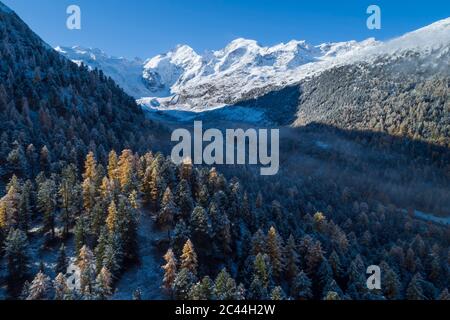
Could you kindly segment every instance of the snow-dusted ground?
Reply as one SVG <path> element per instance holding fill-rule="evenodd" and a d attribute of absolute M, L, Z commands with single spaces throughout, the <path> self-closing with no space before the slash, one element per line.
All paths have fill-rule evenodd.
<path fill-rule="evenodd" d="M 116 286 L 116 293 L 113 295 L 112 300 L 129 300 L 133 298 L 133 294 L 136 289 L 141 290 L 143 300 L 159 300 L 164 299 L 162 289 L 163 271 L 161 267 L 164 262 L 163 258 L 156 248 L 155 243 L 159 240 L 167 237 L 167 233 L 158 231 L 153 220 L 148 212 L 144 210 L 140 210 L 138 237 L 139 251 L 141 263 L 131 268 L 121 277 Z"/>

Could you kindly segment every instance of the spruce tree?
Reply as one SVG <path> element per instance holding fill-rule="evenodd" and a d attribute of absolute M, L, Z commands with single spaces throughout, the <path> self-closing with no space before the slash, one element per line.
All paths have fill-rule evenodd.
<path fill-rule="evenodd" d="M 55 273 L 57 274 L 61 273 L 64 274 L 67 272 L 68 264 L 68 260 L 65 249 L 65 245 L 63 244 L 62 244 L 59 251 L 58 257 L 56 263 L 55 269 Z"/>
<path fill-rule="evenodd" d="M 195 275 L 188 269 L 187 268 L 183 268 L 178 273 L 174 281 L 173 286 L 174 295 L 175 299 L 180 300 L 185 300 L 189 298 L 189 294 L 192 287 L 195 283 L 196 279 Z"/>
<path fill-rule="evenodd" d="M 297 300 L 308 300 L 312 298 L 313 297 L 312 292 L 312 283 L 310 279 L 307 275 L 307 274 L 302 271 L 296 276 L 296 277 L 293 284 L 291 292 L 292 297 Z"/>
<path fill-rule="evenodd" d="M 53 288 L 55 293 L 54 298 L 54 300 L 66 300 L 68 297 L 70 289 L 69 288 L 67 284 L 67 280 L 66 279 L 62 273 L 58 273 L 58 274 L 53 282 Z"/>
<path fill-rule="evenodd" d="M 18 294 L 22 288 L 22 285 L 27 275 L 28 271 L 28 261 L 29 261 L 27 249 L 28 244 L 26 235 L 21 230 L 15 229 L 17 230 L 11 229 L 6 239 L 4 248 L 8 274 L 7 275 L 8 288 L 11 294 L 14 296 Z"/>
<path fill-rule="evenodd" d="M 49 300 L 50 298 L 50 291 L 52 288 L 51 281 L 49 277 L 42 272 L 39 272 L 31 283 L 29 289 L 29 295 L 26 300 Z"/>
<path fill-rule="evenodd" d="M 91 250 L 87 246 L 83 246 L 80 251 L 78 258 L 77 264 L 80 269 L 80 277 L 81 293 L 88 295 L 93 294 L 93 292 L 95 281 L 95 265 L 94 256 Z"/>
<path fill-rule="evenodd" d="M 113 278 L 111 272 L 105 267 L 103 267 L 99 273 L 96 279 L 95 286 L 95 294 L 97 299 L 104 300 L 111 296 L 112 292 L 112 288 Z"/>
<path fill-rule="evenodd" d="M 406 293 L 406 299 L 411 300 L 425 300 L 425 296 L 423 291 L 422 284 L 423 279 L 419 273 L 416 273 L 410 282 L 407 288 Z"/>
<path fill-rule="evenodd" d="M 219 300 L 236 300 L 237 288 L 235 281 L 229 274 L 226 270 L 227 269 L 223 269 L 218 275 L 216 278 L 215 282 L 214 291 L 215 297 Z"/>
<path fill-rule="evenodd" d="M 206 275 L 203 279 L 192 287 L 189 293 L 189 299 L 191 300 L 195 300 L 197 301 L 202 300 L 206 301 L 215 300 L 216 298 L 214 294 L 214 284 L 211 279 L 207 276 Z"/>
<path fill-rule="evenodd" d="M 161 209 L 159 213 L 157 218 L 157 222 L 159 226 L 163 231 L 167 231 L 169 242 L 170 240 L 170 232 L 173 227 L 173 223 L 175 216 L 177 213 L 177 208 L 176 208 L 172 193 L 169 186 L 164 193 L 161 205 Z"/>
<path fill-rule="evenodd" d="M 43 230 L 45 233 L 50 232 L 53 238 L 55 235 L 55 214 L 57 201 L 56 194 L 56 185 L 54 179 L 46 179 L 43 183 L 38 186 L 37 203 L 39 209 L 43 215 L 44 224 L 44 228 Z"/>
<path fill-rule="evenodd" d="M 271 227 L 268 233 L 267 238 L 267 247 L 266 251 L 270 259 L 271 265 L 272 270 L 274 277 L 279 278 L 283 270 L 282 252 L 281 251 L 282 245 L 281 240 L 274 227 Z"/>
<path fill-rule="evenodd" d="M 272 291 L 270 296 L 271 300 L 276 301 L 286 300 L 286 297 L 284 293 L 282 288 L 280 286 L 276 286 Z"/>
<path fill-rule="evenodd" d="M 298 271 L 299 257 L 297 251 L 297 246 L 294 238 L 292 234 L 288 239 L 287 243 L 284 250 L 285 260 L 284 270 L 286 271 L 286 275 L 287 279 L 292 280 L 297 274 L 299 270 Z"/>

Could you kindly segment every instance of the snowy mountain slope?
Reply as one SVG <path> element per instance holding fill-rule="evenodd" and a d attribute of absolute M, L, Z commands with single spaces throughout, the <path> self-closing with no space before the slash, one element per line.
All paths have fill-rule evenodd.
<path fill-rule="evenodd" d="M 136 58 L 135 60 L 128 60 L 124 58 L 118 58 L 107 55 L 106 53 L 98 49 L 89 49 L 77 46 L 72 47 L 56 47 L 55 50 L 79 65 L 82 63 L 88 66 L 91 70 L 96 68 L 101 70 L 110 77 L 129 94 L 136 98 L 138 98 L 152 94 L 152 92 L 147 89 L 142 78 L 142 69 L 143 61 Z"/>
<path fill-rule="evenodd" d="M 304 41 L 292 41 L 269 47 L 262 46 L 255 41 L 241 38 L 233 41 L 221 50 L 208 52 L 200 55 L 187 45 L 179 46 L 173 50 L 142 62 L 110 57 L 96 49 L 89 50 L 77 48 L 58 50 L 71 59 L 101 69 L 115 80 L 131 95 L 138 98 L 138 103 L 152 110 L 181 110 L 199 112 L 218 108 L 265 95 L 266 93 L 284 88 L 333 68 L 354 63 L 375 61 L 378 57 L 387 55 L 395 59 L 412 51 L 423 54 L 443 47 L 450 42 L 450 17 L 425 27 L 384 43 L 371 39 L 360 42 L 352 41 L 337 43 L 327 43 L 315 46 L 309 44 Z"/>

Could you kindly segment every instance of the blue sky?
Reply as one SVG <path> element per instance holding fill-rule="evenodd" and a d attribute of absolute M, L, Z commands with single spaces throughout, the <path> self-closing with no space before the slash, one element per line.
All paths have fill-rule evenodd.
<path fill-rule="evenodd" d="M 331 41 L 362 40 L 372 36 L 378 39 L 388 39 L 450 16 L 450 0 L 409 1 L 403 0 L 345 0 L 340 1 L 316 0 L 124 0 L 0 0 L 16 11 L 26 23 L 46 41 L 53 46 L 60 45 L 67 46 L 78 45 L 100 48 L 113 55 L 118 56 L 147 58 L 169 50 L 179 44 L 188 44 L 200 53 L 209 49 L 220 49 L 233 39 L 240 37 L 254 39 L 264 45 L 271 45 L 293 39 L 306 40 L 313 44 Z M 69 30 L 65 27 L 67 18 L 66 9 L 71 3 L 80 6 L 82 13 L 82 30 Z M 367 15 L 366 10 L 370 4 L 380 5 L 382 12 L 382 30 L 368 30 L 366 26 Z"/>

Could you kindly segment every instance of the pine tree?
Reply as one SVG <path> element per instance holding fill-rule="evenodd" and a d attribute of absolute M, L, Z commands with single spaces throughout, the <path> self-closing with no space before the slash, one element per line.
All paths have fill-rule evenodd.
<path fill-rule="evenodd" d="M 74 165 L 69 165 L 63 169 L 61 180 L 58 193 L 62 210 L 62 221 L 64 226 L 63 231 L 63 236 L 66 237 L 68 236 L 70 226 L 72 225 L 74 217 L 79 207 L 79 190 L 76 186 L 77 184 L 76 169 Z"/>
<path fill-rule="evenodd" d="M 91 150 L 86 157 L 85 164 L 85 170 L 83 176 L 84 180 L 88 179 L 93 182 L 92 183 L 96 184 L 98 182 L 97 163 L 93 152 Z"/>
<path fill-rule="evenodd" d="M 291 280 L 295 279 L 294 278 L 297 274 L 299 270 L 298 269 L 299 259 L 297 251 L 297 246 L 294 238 L 292 234 L 288 239 L 287 243 L 284 250 L 285 260 L 285 264 L 284 269 L 286 272 L 287 279 Z"/>
<path fill-rule="evenodd" d="M 218 275 L 216 278 L 215 283 L 214 291 L 215 297 L 219 300 L 234 300 L 236 299 L 237 291 L 237 287 L 235 281 L 229 274 L 226 270 L 227 269 L 223 269 Z"/>
<path fill-rule="evenodd" d="M 274 227 L 271 227 L 268 233 L 267 238 L 267 247 L 266 251 L 270 259 L 273 275 L 277 278 L 279 278 L 283 270 L 283 266 L 282 255 L 281 251 L 282 245 L 281 240 Z"/>
<path fill-rule="evenodd" d="M 138 261 L 137 224 L 137 217 L 135 209 L 132 208 L 127 198 L 122 196 L 119 199 L 117 210 L 117 231 L 120 236 L 122 243 L 122 248 L 121 250 L 123 254 L 124 262 L 128 263 L 132 263 Z"/>
<path fill-rule="evenodd" d="M 26 235 L 21 230 L 17 230 L 11 229 L 6 239 L 4 248 L 8 274 L 7 278 L 8 284 L 8 289 L 14 297 L 18 292 L 17 291 L 18 289 L 20 294 L 20 292 L 23 282 L 27 274 L 28 270 L 28 255 L 27 248 L 28 244 Z"/>
<path fill-rule="evenodd" d="M 118 180 L 118 160 L 117 153 L 113 150 L 109 153 L 108 162 L 108 166 L 107 168 L 108 172 L 108 176 L 110 180 Z"/>
<path fill-rule="evenodd" d="M 202 248 L 206 246 L 209 241 L 209 234 L 208 217 L 206 211 L 201 207 L 197 206 L 193 211 L 191 215 L 190 224 L 191 229 L 193 238 L 195 242 L 198 246 Z"/>
<path fill-rule="evenodd" d="M 117 224 L 117 209 L 114 199 L 110 204 L 108 208 L 108 215 L 106 220 L 106 224 L 108 228 L 109 232 L 114 232 L 116 228 Z"/>
<path fill-rule="evenodd" d="M 250 285 L 249 292 L 248 291 L 249 297 L 249 299 L 254 300 L 266 300 L 268 297 L 267 286 L 265 286 L 263 282 L 258 276 L 254 276 L 254 277 Z"/>
<path fill-rule="evenodd" d="M 180 210 L 181 216 L 184 218 L 189 218 L 193 210 L 194 206 L 191 190 L 187 181 L 185 180 L 181 180 L 178 186 L 176 194 L 176 200 L 177 206 Z"/>
<path fill-rule="evenodd" d="M 381 262 L 380 266 L 382 270 L 382 281 L 383 285 L 382 288 L 384 296 L 388 299 L 393 300 L 399 298 L 401 284 L 395 271 L 393 271 L 385 262 Z"/>
<path fill-rule="evenodd" d="M 66 300 L 69 294 L 70 289 L 69 288 L 67 284 L 67 280 L 66 279 L 62 273 L 58 273 L 58 274 L 53 282 L 53 286 L 55 294 L 54 299 L 55 300 Z"/>
<path fill-rule="evenodd" d="M 97 262 L 97 267 L 103 266 L 107 268 L 114 275 L 118 275 L 122 268 L 124 262 L 123 241 L 120 234 L 116 233 L 108 235 L 108 241 L 105 247 L 102 260 Z M 102 259 L 99 256 L 98 259 Z"/>
<path fill-rule="evenodd" d="M 63 243 L 60 248 L 56 264 L 55 270 L 56 274 L 60 273 L 64 274 L 67 272 L 68 264 L 68 260 L 66 255 L 65 246 Z"/>
<path fill-rule="evenodd" d="M 34 279 L 31 284 L 29 288 L 29 295 L 26 300 L 49 300 L 50 298 L 50 291 L 52 287 L 50 278 L 42 272 L 39 272 Z"/>
<path fill-rule="evenodd" d="M 257 255 L 262 253 L 263 255 L 265 252 L 265 238 L 264 234 L 261 229 L 259 229 L 252 238 L 252 255 L 257 256 Z"/>
<path fill-rule="evenodd" d="M 19 204 L 19 213 L 18 220 L 19 218 L 18 228 L 26 233 L 28 232 L 31 215 L 32 209 L 32 198 L 33 186 L 31 181 L 27 180 L 23 185 L 21 189 Z"/>
<path fill-rule="evenodd" d="M 183 267 L 177 275 L 174 281 L 173 286 L 173 290 L 175 299 L 180 300 L 185 300 L 189 298 L 189 295 L 190 291 L 196 280 L 196 278 L 194 274 L 188 269 Z"/>
<path fill-rule="evenodd" d="M 76 223 L 74 232 L 76 253 L 79 254 L 80 251 L 83 246 L 88 244 L 88 238 L 89 232 L 88 228 L 89 226 L 84 216 L 80 217 L 79 217 Z"/>
<path fill-rule="evenodd" d="M 333 251 L 328 259 L 328 260 L 333 271 L 334 278 L 338 279 L 338 280 L 342 278 L 343 276 L 343 272 L 340 258 L 338 254 L 333 249 Z"/>
<path fill-rule="evenodd" d="M 80 251 L 77 264 L 80 269 L 80 280 L 81 290 L 83 294 L 89 295 L 93 293 L 95 278 L 95 267 L 94 256 L 91 250 L 87 246 L 83 246 Z"/>
<path fill-rule="evenodd" d="M 157 218 L 157 222 L 160 228 L 164 231 L 168 231 L 168 238 L 170 242 L 170 230 L 172 229 L 173 225 L 174 218 L 177 213 L 177 209 L 174 202 L 172 193 L 169 187 L 168 187 L 165 192 L 163 196 L 161 207 L 160 211 Z"/>
<path fill-rule="evenodd" d="M 181 257 L 181 269 L 186 269 L 190 271 L 193 275 L 197 274 L 198 261 L 197 260 L 197 256 L 192 243 L 189 239 L 184 246 L 183 249 Z"/>
<path fill-rule="evenodd" d="M 286 300 L 286 298 L 285 294 L 280 286 L 276 286 L 272 291 L 270 297 L 271 295 L 271 300 L 276 301 Z"/>
<path fill-rule="evenodd" d="M 425 300 L 425 296 L 423 292 L 422 283 L 423 279 L 419 273 L 416 273 L 409 284 L 406 291 L 406 299 L 411 300 Z"/>
<path fill-rule="evenodd" d="M 133 190 L 137 188 L 136 183 L 136 176 L 135 165 L 134 167 L 135 161 L 134 156 L 131 150 L 127 149 L 122 151 L 122 153 L 119 158 L 118 163 L 118 171 L 117 169 L 118 179 L 122 190 L 125 194 L 129 194 Z"/>
<path fill-rule="evenodd" d="M 82 184 L 82 190 L 83 206 L 86 212 L 89 213 L 91 212 L 96 202 L 96 188 L 94 183 L 89 177 L 85 179 L 84 180 Z"/>
<path fill-rule="evenodd" d="M 192 287 L 189 293 L 189 299 L 192 300 L 199 301 L 201 300 L 206 301 L 215 300 L 216 298 L 214 294 L 214 284 L 211 279 L 207 276 L 206 276 L 201 280 L 203 281 L 199 282 Z"/>
<path fill-rule="evenodd" d="M 294 281 L 291 294 L 294 299 L 299 300 L 308 300 L 312 298 L 313 297 L 311 288 L 312 286 L 311 280 L 309 278 L 302 270 L 297 276 Z"/>
<path fill-rule="evenodd" d="M 55 235 L 55 222 L 56 200 L 56 185 L 54 179 L 47 179 L 42 183 L 38 186 L 37 202 L 38 208 L 44 216 L 44 227 L 43 231 L 46 233 L 50 231 L 53 238 Z"/>
<path fill-rule="evenodd" d="M 258 279 L 262 282 L 263 286 L 267 289 L 270 283 L 271 277 L 271 271 L 269 266 L 270 260 L 270 259 L 266 254 L 262 255 L 263 254 L 258 254 L 255 258 L 253 270 L 254 270 L 253 277 L 258 277 Z"/>
<path fill-rule="evenodd" d="M 325 291 L 326 287 L 331 281 L 335 281 L 333 279 L 333 272 L 329 263 L 328 264 L 328 259 L 324 258 L 318 269 L 316 274 L 317 274 L 318 281 L 316 282 L 318 286 L 317 287 L 317 292 L 321 292 Z"/>
<path fill-rule="evenodd" d="M 163 268 L 165 273 L 164 276 L 163 282 L 163 286 L 165 290 L 170 293 L 172 292 L 173 285 L 177 274 L 177 262 L 174 254 L 172 250 L 173 249 L 169 249 L 167 253 L 165 254 L 164 258 L 166 262 L 166 264 L 161 268 Z"/>
<path fill-rule="evenodd" d="M 98 275 L 96 279 L 95 288 L 95 292 L 97 299 L 104 300 L 106 300 L 112 293 L 112 275 L 109 270 L 105 267 L 103 267 Z"/>
<path fill-rule="evenodd" d="M 20 190 L 20 182 L 16 176 L 14 175 L 11 179 L 6 188 L 7 193 L 0 201 L 0 226 L 3 226 L 4 229 L 8 230 L 11 228 L 18 228 L 20 223 L 20 197 L 21 199 Z"/>

